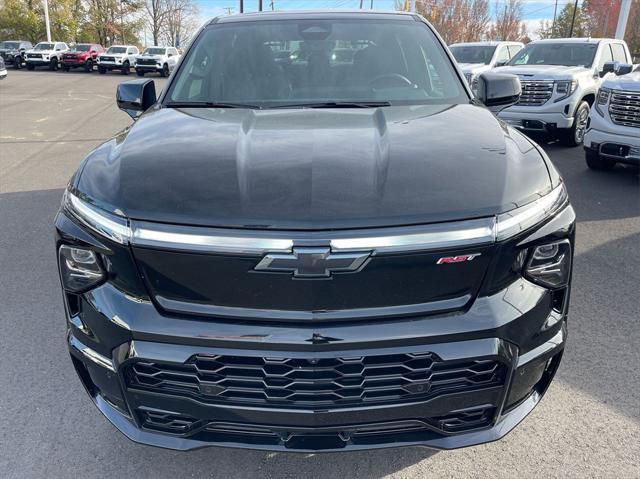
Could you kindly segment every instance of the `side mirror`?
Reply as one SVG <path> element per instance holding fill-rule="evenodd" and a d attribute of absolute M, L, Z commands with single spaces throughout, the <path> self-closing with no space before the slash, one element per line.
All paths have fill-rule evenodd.
<path fill-rule="evenodd" d="M 498 67 L 505 66 L 508 62 L 509 60 L 504 59 L 502 60 L 497 61 L 495 66 Z"/>
<path fill-rule="evenodd" d="M 604 76 L 608 73 L 614 73 L 616 70 L 618 63 L 619 62 L 611 61 L 609 62 L 605 62 L 601 71 L 600 72 L 600 77 Z"/>
<path fill-rule="evenodd" d="M 150 79 L 139 79 L 120 83 L 117 88 L 117 93 L 116 97 L 118 107 L 127 113 L 135 120 L 143 112 L 153 105 L 157 100 L 154 81 Z"/>
<path fill-rule="evenodd" d="M 522 91 L 520 81 L 516 75 L 487 72 L 480 75 L 478 79 L 477 90 L 477 97 L 486 107 L 506 107 L 515 104 L 519 99 Z"/>
<path fill-rule="evenodd" d="M 174 55 L 172 53 L 168 53 L 168 57 L 172 57 Z"/>
<path fill-rule="evenodd" d="M 624 75 L 625 75 L 632 72 L 634 67 L 632 64 L 627 64 L 619 63 L 615 71 L 615 74 L 619 76 Z"/>

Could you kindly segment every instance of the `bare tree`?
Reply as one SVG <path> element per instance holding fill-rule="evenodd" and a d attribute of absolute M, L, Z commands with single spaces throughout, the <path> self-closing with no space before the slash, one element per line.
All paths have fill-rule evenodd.
<path fill-rule="evenodd" d="M 489 0 L 416 0 L 416 10 L 433 24 L 436 29 L 443 37 L 448 44 L 463 41 L 476 41 L 481 40 L 488 27 L 490 19 L 489 12 Z"/>
<path fill-rule="evenodd" d="M 167 13 L 163 29 L 163 37 L 167 44 L 175 46 L 179 46 L 185 43 L 193 34 L 199 26 L 198 21 L 198 15 L 199 11 L 197 6 L 193 0 L 165 0 L 167 4 Z"/>
<path fill-rule="evenodd" d="M 146 20 L 152 34 L 154 45 L 158 45 L 160 40 L 160 36 L 166 23 L 167 17 L 169 14 L 171 0 L 146 0 L 145 9 L 146 7 L 147 16 Z"/>
<path fill-rule="evenodd" d="M 527 36 L 527 30 L 526 26 L 523 22 L 523 4 L 522 0 L 505 0 L 504 9 L 500 9 L 499 4 L 496 4 L 496 20 L 490 31 L 490 36 L 496 40 L 520 40 Z"/>

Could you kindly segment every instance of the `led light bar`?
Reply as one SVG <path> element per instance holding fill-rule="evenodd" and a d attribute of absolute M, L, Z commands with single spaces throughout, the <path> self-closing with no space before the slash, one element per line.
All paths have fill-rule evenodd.
<path fill-rule="evenodd" d="M 321 243 L 330 245 L 332 250 L 344 252 L 370 250 L 373 254 L 394 252 L 432 250 L 459 246 L 489 244 L 509 238 L 528 229 L 554 214 L 567 203 L 566 187 L 562 184 L 548 194 L 531 203 L 494 217 L 410 227 L 378 229 L 376 234 L 372 236 L 372 230 L 300 233 L 279 231 L 244 231 L 202 227 L 198 228 L 128 220 L 101 210 L 85 202 L 70 192 L 66 192 L 63 202 L 67 210 L 95 232 L 118 243 L 178 250 L 259 255 L 269 252 L 291 252 L 294 246 L 300 246 Z"/>

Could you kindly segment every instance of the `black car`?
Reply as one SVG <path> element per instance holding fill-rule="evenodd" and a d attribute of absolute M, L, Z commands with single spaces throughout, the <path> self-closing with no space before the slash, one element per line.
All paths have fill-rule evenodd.
<path fill-rule="evenodd" d="M 32 49 L 33 47 L 32 43 L 28 41 L 22 41 L 18 40 L 14 41 L 8 41 L 0 42 L 0 54 L 6 65 L 13 65 L 14 69 L 19 69 L 26 65 L 26 51 Z"/>
<path fill-rule="evenodd" d="M 158 99 L 152 79 L 120 83 L 118 105 L 138 120 L 128 128 L 90 153 L 71 180 L 56 219 L 56 246 L 67 317 L 68 343 L 74 367 L 98 409 L 122 432 L 136 442 L 182 450 L 212 445 L 292 451 L 330 451 L 412 445 L 449 449 L 497 440 L 514 428 L 539 402 L 558 368 L 565 344 L 575 220 L 563 181 L 545 153 L 534 142 L 496 118 L 487 108 L 514 103 L 521 92 L 517 77 L 484 73 L 478 81 L 478 99 L 474 98 L 454 60 L 435 30 L 419 16 L 402 13 L 304 13 L 247 14 L 214 19 L 200 30 Z M 284 49 L 308 51 L 303 61 L 278 62 L 275 51 Z M 332 62 L 336 47 L 355 50 Z"/>

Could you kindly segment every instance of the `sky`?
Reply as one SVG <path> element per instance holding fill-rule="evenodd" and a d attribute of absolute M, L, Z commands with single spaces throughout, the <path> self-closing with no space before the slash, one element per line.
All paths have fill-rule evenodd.
<path fill-rule="evenodd" d="M 359 8 L 360 0 L 273 0 L 275 9 L 280 10 L 305 9 L 355 9 Z M 535 33 L 539 27 L 541 20 L 553 18 L 556 0 L 524 0 L 524 20 L 527 25 L 530 36 L 535 37 Z M 227 7 L 231 8 L 232 13 L 239 13 L 239 0 L 194 0 L 199 6 L 203 22 L 216 16 L 227 14 Z M 384 10 L 393 10 L 395 6 L 395 0 L 373 0 L 374 8 Z M 245 12 L 257 10 L 258 0 L 244 0 Z M 491 12 L 494 16 L 496 8 L 502 8 L 507 0 L 490 0 Z M 570 0 L 558 0 L 558 12 Z M 263 9 L 270 9 L 270 0 L 263 0 Z M 364 8 L 370 8 L 371 0 L 363 0 Z"/>

